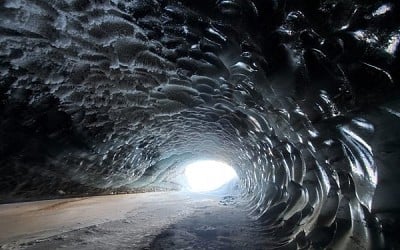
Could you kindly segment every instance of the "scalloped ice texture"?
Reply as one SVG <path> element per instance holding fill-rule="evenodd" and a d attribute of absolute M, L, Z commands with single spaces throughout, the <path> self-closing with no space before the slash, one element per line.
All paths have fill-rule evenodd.
<path fill-rule="evenodd" d="M 179 189 L 177 178 L 186 164 L 198 159 L 211 159 L 225 162 L 233 166 L 238 174 L 250 214 L 264 225 L 264 234 L 273 247 L 288 249 L 334 248 L 346 245 L 350 249 L 399 247 L 397 232 L 400 200 L 398 184 L 399 173 L 400 103 L 398 99 L 399 65 L 399 3 L 395 1 L 324 1 L 263 1 L 237 0 L 196 2 L 192 1 L 142 0 L 76 1 L 6 0 L 0 3 L 0 187 L 2 200 L 53 197 L 58 193 L 79 194 L 119 190 Z"/>

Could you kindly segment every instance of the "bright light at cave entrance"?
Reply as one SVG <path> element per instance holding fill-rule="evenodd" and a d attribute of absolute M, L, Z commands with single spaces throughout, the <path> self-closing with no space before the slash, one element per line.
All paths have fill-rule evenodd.
<path fill-rule="evenodd" d="M 191 191 L 196 192 L 203 192 L 216 190 L 237 177 L 235 170 L 230 166 L 226 164 L 220 162 L 214 161 L 199 161 L 188 165 L 185 169 L 185 175 Z"/>

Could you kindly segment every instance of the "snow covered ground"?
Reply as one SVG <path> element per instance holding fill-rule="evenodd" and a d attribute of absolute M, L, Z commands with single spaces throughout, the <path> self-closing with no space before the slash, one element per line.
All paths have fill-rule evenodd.
<path fill-rule="evenodd" d="M 258 226 L 248 218 L 243 206 L 235 196 L 226 196 L 214 194 L 196 194 L 184 192 L 160 192 L 156 193 L 148 193 L 78 198 L 44 201 L 0 205 L 0 242 L 2 249 L 151 249 L 263 249 L 263 240 Z"/>

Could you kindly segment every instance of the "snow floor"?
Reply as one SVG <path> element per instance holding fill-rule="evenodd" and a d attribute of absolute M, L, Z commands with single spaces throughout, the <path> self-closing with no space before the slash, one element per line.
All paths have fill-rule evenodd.
<path fill-rule="evenodd" d="M 213 194 L 196 194 L 184 192 L 159 192 L 153 193 L 103 196 L 43 201 L 0 205 L 0 243 L 1 249 L 146 249 L 265 249 L 259 226 L 249 218 L 240 201 L 236 196 L 228 196 Z"/>

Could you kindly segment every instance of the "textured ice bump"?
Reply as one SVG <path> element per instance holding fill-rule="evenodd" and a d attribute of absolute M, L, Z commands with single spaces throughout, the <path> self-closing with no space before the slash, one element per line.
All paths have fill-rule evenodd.
<path fill-rule="evenodd" d="M 380 4 L 364 1 L 208 1 L 201 4 L 192 1 L 134 0 L 88 1 L 40 1 L 7 0 L 0 3 L 0 187 L 2 200 L 54 196 L 61 193 L 80 194 L 119 190 L 180 189 L 178 178 L 186 164 L 201 159 L 224 161 L 236 169 L 250 215 L 262 224 L 269 247 L 288 249 L 318 249 L 322 248 L 375 249 L 400 246 L 394 237 L 397 229 L 400 200 L 398 178 L 400 126 L 399 77 L 399 4 L 393 0 Z"/>

